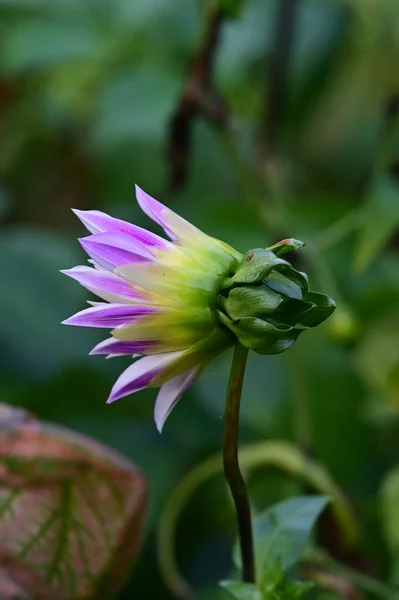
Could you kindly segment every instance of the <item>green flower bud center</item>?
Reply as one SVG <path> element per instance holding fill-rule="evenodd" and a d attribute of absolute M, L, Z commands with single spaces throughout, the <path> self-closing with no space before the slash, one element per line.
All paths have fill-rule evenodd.
<path fill-rule="evenodd" d="M 335 309 L 334 301 L 324 294 L 313 292 L 309 289 L 308 279 L 306 275 L 292 267 L 290 263 L 277 255 L 303 247 L 303 243 L 296 240 L 284 240 L 273 246 L 274 252 L 268 249 L 254 249 L 244 255 L 234 274 L 222 280 L 217 306 L 217 314 L 219 321 L 233 333 L 243 345 L 260 353 L 271 354 L 282 352 L 293 344 L 301 332 L 310 327 L 315 327 L 327 318 Z"/>

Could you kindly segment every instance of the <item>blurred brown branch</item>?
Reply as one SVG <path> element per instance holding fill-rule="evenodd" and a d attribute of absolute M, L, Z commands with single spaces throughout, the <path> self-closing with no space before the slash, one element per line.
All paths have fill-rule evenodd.
<path fill-rule="evenodd" d="M 195 118 L 202 115 L 218 126 L 223 128 L 226 124 L 228 112 L 225 102 L 216 88 L 213 78 L 213 70 L 216 51 L 220 40 L 221 30 L 224 20 L 223 10 L 216 3 L 207 10 L 204 23 L 197 50 L 191 60 L 181 96 L 170 120 L 168 142 L 168 158 L 170 166 L 170 176 L 169 187 L 172 191 L 184 185 L 186 181 L 190 157 L 192 130 Z"/>
<path fill-rule="evenodd" d="M 287 103 L 287 91 L 288 73 L 294 40 L 295 30 L 295 24 L 298 6 L 298 0 L 281 0 L 277 8 L 275 34 L 272 52 L 269 60 L 268 56 L 268 75 L 266 83 L 266 89 L 265 102 L 262 131 L 263 137 L 264 151 L 267 152 L 267 147 L 276 143 L 283 121 Z"/>

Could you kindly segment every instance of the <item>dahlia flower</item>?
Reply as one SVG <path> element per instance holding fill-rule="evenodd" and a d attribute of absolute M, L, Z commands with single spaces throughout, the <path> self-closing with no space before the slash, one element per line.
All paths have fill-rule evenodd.
<path fill-rule="evenodd" d="M 65 320 L 64 324 L 111 329 L 111 336 L 94 347 L 90 354 L 129 355 L 136 359 L 118 378 L 108 398 L 109 403 L 145 388 L 160 387 L 153 415 L 160 432 L 166 419 L 180 398 L 216 356 L 238 342 L 261 353 L 270 354 L 281 352 L 291 346 L 302 331 L 318 324 L 334 310 L 335 304 L 328 296 L 310 291 L 307 278 L 278 255 L 304 245 L 296 240 L 285 240 L 269 249 L 255 249 L 243 255 L 225 243 L 207 235 L 141 190 L 136 185 L 137 202 L 146 215 L 163 228 L 170 241 L 139 227 L 95 210 L 74 212 L 92 234 L 79 240 L 90 259 L 91 266 L 78 266 L 63 271 L 104 301 L 90 303 L 90 307 Z"/>

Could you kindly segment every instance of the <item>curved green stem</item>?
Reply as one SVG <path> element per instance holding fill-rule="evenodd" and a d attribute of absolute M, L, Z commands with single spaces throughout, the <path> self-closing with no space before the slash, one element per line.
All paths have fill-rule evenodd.
<path fill-rule="evenodd" d="M 243 581 L 251 583 L 255 582 L 255 565 L 250 503 L 245 481 L 240 470 L 238 459 L 238 440 L 239 414 L 242 388 L 248 353 L 248 349 L 238 343 L 235 348 L 231 369 L 226 400 L 223 457 L 224 472 L 233 499 L 236 512 L 243 571 Z"/>
<path fill-rule="evenodd" d="M 157 534 L 157 551 L 160 570 L 167 587 L 172 591 L 173 595 L 182 600 L 188 600 L 192 595 L 192 591 L 189 585 L 184 579 L 180 573 L 177 563 L 174 548 L 174 539 L 178 519 L 184 508 L 195 491 L 199 487 L 207 480 L 222 470 L 222 463 L 220 453 L 204 461 L 193 468 L 181 481 L 172 493 L 168 499 L 160 519 Z"/>
<path fill-rule="evenodd" d="M 357 208 L 348 211 L 339 219 L 323 230 L 318 233 L 312 240 L 313 244 L 319 252 L 334 246 L 339 243 L 344 238 L 362 225 L 363 221 L 363 212 Z"/>
<path fill-rule="evenodd" d="M 356 519 L 352 509 L 345 496 L 321 464 L 305 455 L 290 443 L 281 441 L 266 441 L 242 447 L 239 455 L 241 464 L 244 469 L 250 469 L 268 466 L 278 468 L 285 472 L 306 482 L 320 493 L 330 496 L 336 521 L 347 547 L 353 548 L 358 545 L 360 536 Z M 210 478 L 222 471 L 222 461 L 219 453 L 212 456 L 193 468 L 174 490 L 167 502 L 159 523 L 157 544 L 160 569 L 166 584 L 176 597 L 186 600 L 192 596 L 191 588 L 179 572 L 174 550 L 174 538 L 178 519 L 184 508 L 197 489 Z"/>
<path fill-rule="evenodd" d="M 399 600 L 399 592 L 394 587 L 377 580 L 365 574 L 355 570 L 337 561 L 331 557 L 324 551 L 317 549 L 308 553 L 307 559 L 312 563 L 326 568 L 332 572 L 342 576 L 358 588 L 377 598 L 384 600 Z"/>

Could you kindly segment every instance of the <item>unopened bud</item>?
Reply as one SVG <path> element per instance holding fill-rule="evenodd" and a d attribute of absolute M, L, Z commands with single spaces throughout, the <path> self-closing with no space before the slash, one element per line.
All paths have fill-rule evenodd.
<path fill-rule="evenodd" d="M 223 281 L 219 298 L 218 316 L 221 323 L 230 329 L 243 345 L 261 354 L 276 354 L 288 349 L 302 332 L 308 328 L 317 326 L 333 313 L 336 304 L 329 296 L 310 290 L 307 275 L 297 270 L 287 261 L 277 256 L 301 248 L 304 244 L 300 241 L 291 239 L 282 241 L 268 249 L 255 249 L 246 253 L 232 276 Z"/>

